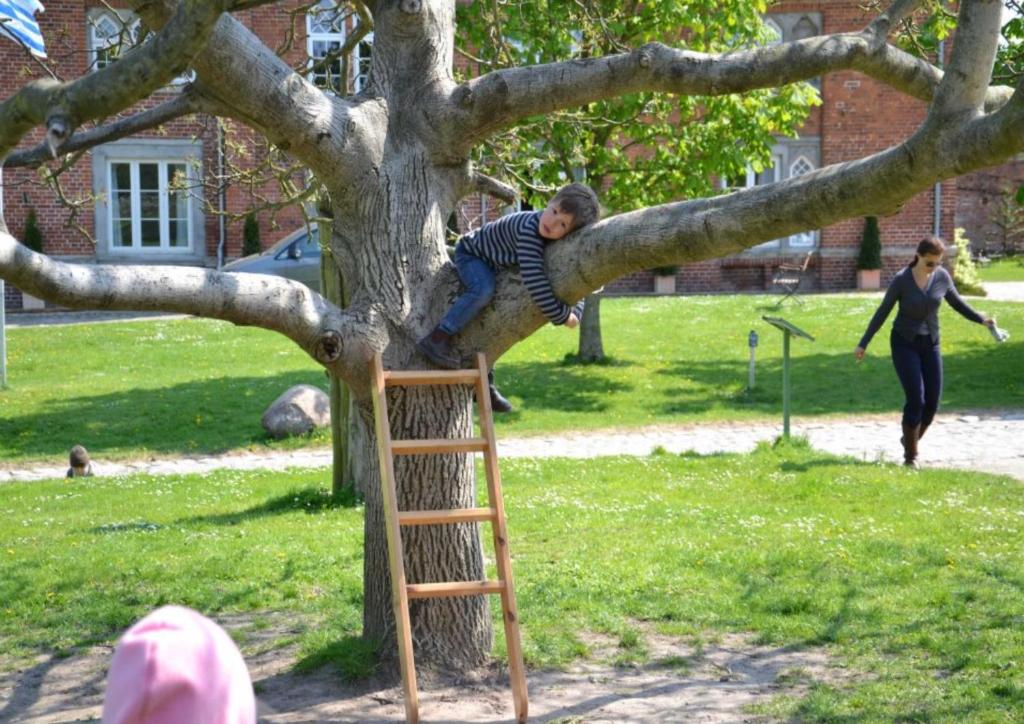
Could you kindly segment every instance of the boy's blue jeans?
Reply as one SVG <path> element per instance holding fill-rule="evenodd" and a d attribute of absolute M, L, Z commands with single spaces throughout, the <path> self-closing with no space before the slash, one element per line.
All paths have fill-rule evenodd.
<path fill-rule="evenodd" d="M 492 298 L 495 290 L 495 271 L 488 262 L 463 250 L 461 244 L 456 246 L 454 261 L 460 279 L 467 289 L 455 302 L 439 324 L 440 329 L 450 335 L 457 334 L 471 321 Z"/>

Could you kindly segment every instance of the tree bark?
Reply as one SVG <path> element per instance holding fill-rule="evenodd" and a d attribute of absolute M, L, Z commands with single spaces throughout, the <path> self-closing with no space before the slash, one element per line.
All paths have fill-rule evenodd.
<path fill-rule="evenodd" d="M 602 296 L 598 293 L 587 295 L 583 316 L 580 325 L 578 356 L 581 361 L 590 363 L 603 361 L 605 355 L 603 347 L 602 334 L 600 319 L 600 301 Z"/>

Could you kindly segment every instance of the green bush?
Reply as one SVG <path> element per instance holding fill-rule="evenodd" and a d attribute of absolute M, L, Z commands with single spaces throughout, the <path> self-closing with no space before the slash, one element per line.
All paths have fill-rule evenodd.
<path fill-rule="evenodd" d="M 242 255 L 247 256 L 260 253 L 261 249 L 260 230 L 258 221 L 255 212 L 251 212 L 246 215 L 244 223 Z"/>
<path fill-rule="evenodd" d="M 38 224 L 38 220 L 34 208 L 30 208 L 26 219 L 23 237 L 23 244 L 33 251 L 43 253 L 43 239 L 42 232 Z"/>
<path fill-rule="evenodd" d="M 952 275 L 959 292 L 972 295 L 985 296 L 986 292 L 983 286 L 976 267 L 971 257 L 970 248 L 970 243 L 963 228 L 955 228 L 954 245 L 956 249 Z"/>
<path fill-rule="evenodd" d="M 879 228 L 877 218 L 869 215 L 865 220 L 864 230 L 860 244 L 857 265 L 857 270 L 873 270 L 882 268 L 881 245 Z"/>

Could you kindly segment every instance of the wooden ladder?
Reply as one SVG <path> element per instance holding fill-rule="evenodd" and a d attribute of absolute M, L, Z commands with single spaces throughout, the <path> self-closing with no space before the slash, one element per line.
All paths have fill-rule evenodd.
<path fill-rule="evenodd" d="M 487 366 L 484 354 L 477 354 L 477 368 L 448 371 L 385 371 L 378 352 L 371 363 L 374 388 L 374 406 L 393 603 L 407 721 L 412 724 L 418 721 L 418 698 L 409 613 L 409 599 L 487 594 L 501 594 L 511 685 L 517 722 L 526 722 L 528 703 L 521 644 L 492 414 L 487 379 Z M 406 584 L 401 526 L 483 522 L 491 522 L 498 580 L 465 581 Z M 393 456 L 444 452 L 483 453 L 490 507 L 423 511 L 398 511 Z M 426 440 L 391 440 L 386 393 L 386 386 L 437 385 L 443 384 L 474 385 L 479 408 L 480 438 Z"/>

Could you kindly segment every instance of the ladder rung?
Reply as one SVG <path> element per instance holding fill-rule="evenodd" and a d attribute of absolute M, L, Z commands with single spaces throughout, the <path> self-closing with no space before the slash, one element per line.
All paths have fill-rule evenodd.
<path fill-rule="evenodd" d="M 497 512 L 491 508 L 468 508 L 464 509 L 456 509 L 429 511 L 412 511 L 400 512 L 398 518 L 400 525 L 425 525 L 476 522 L 494 520 Z"/>
<path fill-rule="evenodd" d="M 487 441 L 483 438 L 460 438 L 458 439 L 429 439 L 407 440 L 392 440 L 391 447 L 393 454 L 398 455 L 426 454 L 452 452 L 462 453 L 471 452 L 484 452 L 487 448 Z"/>
<path fill-rule="evenodd" d="M 444 371 L 428 370 L 394 371 L 384 371 L 385 384 L 393 386 L 428 385 L 442 385 L 475 384 L 480 378 L 480 372 L 475 369 L 466 369 L 464 370 L 448 370 Z"/>
<path fill-rule="evenodd" d="M 409 599 L 418 598 L 447 597 L 501 593 L 505 588 L 505 584 L 498 580 L 485 580 L 482 581 L 448 582 L 436 583 L 410 584 L 406 586 Z"/>

